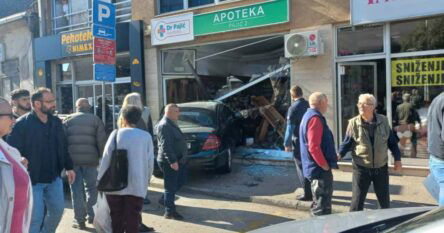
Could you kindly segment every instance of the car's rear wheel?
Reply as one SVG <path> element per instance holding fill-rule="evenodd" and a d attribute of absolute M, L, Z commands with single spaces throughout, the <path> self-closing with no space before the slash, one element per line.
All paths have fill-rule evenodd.
<path fill-rule="evenodd" d="M 232 164 L 233 148 L 230 146 L 227 150 L 226 157 L 224 163 L 221 167 L 217 168 L 217 172 L 221 174 L 226 174 L 231 172 L 232 168 Z"/>

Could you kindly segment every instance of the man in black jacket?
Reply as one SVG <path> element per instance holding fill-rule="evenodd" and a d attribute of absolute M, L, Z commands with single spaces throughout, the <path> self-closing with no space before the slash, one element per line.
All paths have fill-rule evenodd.
<path fill-rule="evenodd" d="M 157 161 L 164 174 L 164 186 L 165 192 L 162 198 L 159 202 L 165 206 L 165 212 L 164 217 L 168 219 L 182 220 L 184 218 L 178 213 L 177 213 L 174 201 L 175 199 L 175 194 L 185 182 L 186 176 L 186 163 L 187 145 L 183 134 L 175 122 L 179 119 L 180 111 L 176 104 L 168 104 L 165 108 L 165 112 L 164 116 L 158 124 L 157 127 L 158 152 Z"/>
<path fill-rule="evenodd" d="M 299 136 L 299 127 L 302 120 L 303 116 L 309 107 L 309 103 L 303 97 L 303 91 L 299 86 L 295 85 L 290 89 L 291 97 L 294 102 L 288 110 L 287 117 L 287 125 L 285 137 L 284 141 L 285 151 L 289 152 L 293 151 L 294 159 L 296 167 L 296 171 L 301 185 L 303 189 L 303 194 L 297 197 L 297 200 L 304 201 L 312 201 L 311 185 L 309 180 L 304 177 L 302 171 L 302 166 L 300 149 Z"/>
<path fill-rule="evenodd" d="M 443 128 L 444 120 L 444 91 L 434 99 L 431 104 L 429 109 L 427 118 L 428 130 L 428 151 L 430 155 L 429 168 L 431 173 L 432 173 L 440 187 L 439 196 L 439 206 L 444 206 L 444 141 L 444 126 Z"/>
<path fill-rule="evenodd" d="M 66 138 L 61 120 L 53 115 L 55 108 L 55 100 L 54 96 L 48 88 L 40 88 L 32 95 L 31 99 L 33 110 L 19 119 L 8 137 L 8 143 L 19 150 L 22 155 L 29 161 L 28 169 L 31 179 L 33 191 L 33 208 L 31 220 L 30 233 L 49 232 L 55 232 L 58 225 L 62 217 L 64 208 L 64 201 L 63 184 L 60 175 L 63 169 L 66 169 L 66 174 L 70 183 L 74 182 L 75 176 L 72 162 L 68 152 Z M 42 227 L 44 211 L 46 206 L 47 213 Z"/>

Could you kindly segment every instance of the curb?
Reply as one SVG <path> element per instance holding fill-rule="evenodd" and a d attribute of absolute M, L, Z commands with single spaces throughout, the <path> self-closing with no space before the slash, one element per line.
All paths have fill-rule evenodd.
<path fill-rule="evenodd" d="M 255 203 L 280 207 L 305 211 L 309 211 L 311 207 L 311 202 L 307 202 L 294 200 L 279 200 L 265 197 L 253 196 L 245 196 L 234 194 L 222 192 L 210 189 L 192 187 L 188 187 L 184 186 L 181 191 L 197 194 L 211 196 L 213 197 L 226 199 L 234 201 L 239 201 Z M 341 213 L 347 211 L 343 206 L 337 206 L 333 205 L 333 213 Z M 158 183 L 151 183 L 150 186 L 154 188 L 164 189 L 162 184 Z"/>

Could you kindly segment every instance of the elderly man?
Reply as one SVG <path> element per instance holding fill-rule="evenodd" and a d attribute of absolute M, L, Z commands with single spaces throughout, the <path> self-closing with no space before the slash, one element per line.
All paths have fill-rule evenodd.
<path fill-rule="evenodd" d="M 91 107 L 87 99 L 81 98 L 76 101 L 76 108 L 77 112 L 68 116 L 64 120 L 64 124 L 66 132 L 68 144 L 68 150 L 74 165 L 74 170 L 78 177 L 71 186 L 72 203 L 74 211 L 74 217 L 76 221 L 73 228 L 86 229 L 85 220 L 87 214 L 88 216 L 88 223 L 92 224 L 94 217 L 93 205 L 97 202 L 97 190 L 96 185 L 97 175 L 97 167 L 99 164 L 99 160 L 102 156 L 104 147 L 107 140 L 103 122 L 99 118 L 90 112 Z M 86 185 L 86 206 L 85 203 L 85 189 L 84 185 Z"/>
<path fill-rule="evenodd" d="M 308 108 L 302 119 L 300 127 L 300 135 L 299 133 L 301 156 L 304 176 L 310 181 L 311 185 L 313 200 L 313 206 L 310 213 L 314 216 L 331 214 L 331 202 L 333 190 L 333 179 L 332 168 L 337 168 L 337 162 L 336 153 L 333 135 L 327 124 L 325 117 L 323 115 L 327 112 L 328 106 L 328 100 L 325 94 L 318 92 L 314 92 L 309 98 L 310 109 Z"/>
<path fill-rule="evenodd" d="M 183 216 L 177 213 L 175 203 L 175 194 L 185 182 L 186 176 L 186 163 L 187 145 L 183 134 L 175 122 L 179 119 L 180 111 L 176 104 L 168 104 L 165 108 L 165 112 L 164 116 L 158 124 L 157 127 L 158 154 L 157 161 L 164 174 L 164 184 L 165 192 L 161 199 L 159 202 L 165 206 L 165 212 L 164 217 L 168 219 L 182 220 Z"/>
<path fill-rule="evenodd" d="M 33 208 L 31 220 L 30 233 L 47 232 L 55 232 L 58 225 L 62 217 L 64 209 L 64 201 L 63 184 L 60 175 L 65 168 L 69 183 L 72 183 L 75 178 L 72 162 L 68 152 L 66 138 L 61 120 L 53 115 L 55 108 L 55 97 L 48 88 L 39 88 L 31 97 L 33 111 L 19 118 L 8 138 L 8 143 L 19 150 L 22 155 L 29 160 L 28 172 L 31 178 L 33 193 Z M 43 223 L 45 206 L 47 210 L 47 214 Z"/>
<path fill-rule="evenodd" d="M 400 171 L 402 167 L 400 150 L 399 150 L 396 137 L 390 127 L 388 120 L 385 116 L 375 113 L 376 100 L 374 96 L 370 94 L 360 94 L 358 102 L 359 115 L 349 120 L 347 131 L 344 140 L 340 146 L 338 158 L 339 159 L 345 156 L 347 152 L 352 151 L 353 167 L 352 196 L 350 211 L 358 211 L 363 210 L 364 204 L 369 187 L 372 182 L 379 204 L 381 208 L 390 208 L 388 161 L 388 149 L 390 149 L 395 159 L 394 167 L 396 171 Z"/>

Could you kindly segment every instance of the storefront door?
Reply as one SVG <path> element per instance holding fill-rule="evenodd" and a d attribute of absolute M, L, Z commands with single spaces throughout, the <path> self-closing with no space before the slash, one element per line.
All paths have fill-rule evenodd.
<path fill-rule="evenodd" d="M 339 137 L 342 140 L 345 134 L 349 118 L 350 119 L 358 114 L 357 104 L 359 95 L 365 93 L 371 93 L 377 96 L 377 66 L 376 62 L 353 62 L 349 63 L 338 63 L 338 82 L 339 90 L 338 94 L 339 98 L 339 128 L 341 129 L 339 132 Z"/>

